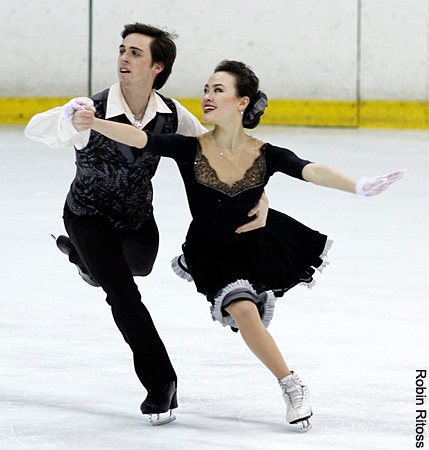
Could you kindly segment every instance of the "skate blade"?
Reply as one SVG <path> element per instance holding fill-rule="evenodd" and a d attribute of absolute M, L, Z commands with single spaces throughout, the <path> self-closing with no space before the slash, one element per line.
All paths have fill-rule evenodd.
<path fill-rule="evenodd" d="M 308 432 L 312 427 L 311 422 L 307 419 L 301 420 L 303 421 L 298 422 L 299 430 L 300 432 L 305 433 L 303 432 Z"/>
<path fill-rule="evenodd" d="M 157 426 L 166 424 L 176 420 L 176 416 L 172 413 L 172 409 L 170 411 L 165 413 L 149 414 L 149 421 L 153 426 Z"/>

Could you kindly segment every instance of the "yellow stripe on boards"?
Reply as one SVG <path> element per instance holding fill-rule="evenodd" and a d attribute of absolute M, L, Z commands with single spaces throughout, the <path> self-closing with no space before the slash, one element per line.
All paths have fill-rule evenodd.
<path fill-rule="evenodd" d="M 275 100 L 270 100 L 267 108 L 261 119 L 261 123 L 268 124 L 291 125 L 321 126 L 326 127 L 332 126 L 337 127 L 353 127 L 357 126 L 357 114 L 355 102 L 304 100 Z"/>
<path fill-rule="evenodd" d="M 265 112 L 261 119 L 261 124 L 274 125 L 307 126 L 336 127 L 360 127 L 406 129 L 429 129 L 429 102 L 405 101 L 391 101 L 369 100 L 361 101 L 359 106 L 357 102 L 349 101 L 311 100 L 289 100 L 271 99 Z M 202 121 L 202 113 L 199 99 L 179 99 L 180 103 Z"/>
<path fill-rule="evenodd" d="M 360 127 L 386 128 L 407 129 L 429 129 L 429 118 L 428 114 L 429 108 L 429 102 L 405 101 L 372 101 L 366 100 L 361 102 L 360 109 Z"/>
<path fill-rule="evenodd" d="M 70 97 L 58 97 L 54 98 L 0 98 L 0 124 L 26 124 L 31 118 L 34 115 L 52 108 L 63 105 L 71 99 Z"/>
<path fill-rule="evenodd" d="M 271 99 L 260 124 L 302 126 L 343 127 L 362 127 L 408 129 L 429 129 L 429 102 L 421 101 L 392 101 L 362 100 L 358 106 L 357 102 L 349 101 L 313 100 L 291 100 Z M 26 124 L 33 115 L 51 108 L 65 104 L 71 97 L 58 97 L 54 98 L 0 98 L 0 124 Z M 202 121 L 202 115 L 200 99 L 194 98 L 179 99 L 181 104 Z"/>
<path fill-rule="evenodd" d="M 269 101 L 268 106 L 261 119 L 261 124 L 280 125 L 297 125 L 320 126 L 334 126 L 353 127 L 357 125 L 356 116 L 356 103 L 352 102 L 328 101 L 294 100 L 278 100 L 274 99 Z M 200 99 L 179 99 L 180 103 L 202 121 L 202 115 Z"/>
<path fill-rule="evenodd" d="M 201 99 L 199 98 L 180 98 L 182 99 L 177 99 L 179 102 L 199 120 L 203 123 L 204 123 L 202 119 L 203 113 L 202 115 Z"/>

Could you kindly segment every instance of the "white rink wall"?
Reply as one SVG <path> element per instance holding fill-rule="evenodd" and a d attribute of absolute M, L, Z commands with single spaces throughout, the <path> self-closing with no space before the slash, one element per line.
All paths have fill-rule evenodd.
<path fill-rule="evenodd" d="M 179 97 L 198 97 L 204 83 L 217 63 L 224 58 L 242 60 L 254 68 L 268 97 L 281 99 L 356 100 L 359 91 L 361 99 L 429 101 L 429 0 L 303 0 L 299 1 L 283 0 L 220 0 L 212 2 L 198 0 L 153 2 L 117 0 L 93 1 L 93 52 L 92 91 L 96 92 L 115 82 L 117 50 L 121 41 L 120 33 L 124 24 L 138 21 L 175 30 L 179 36 L 177 40 L 178 55 L 172 76 L 163 90 L 164 94 Z M 89 0 L 68 0 L 64 3 L 53 0 L 1 0 L 0 31 L 1 45 L 0 97 L 45 97 L 86 95 L 88 91 L 88 30 Z M 358 27 L 359 10 L 361 21 L 361 34 Z"/>

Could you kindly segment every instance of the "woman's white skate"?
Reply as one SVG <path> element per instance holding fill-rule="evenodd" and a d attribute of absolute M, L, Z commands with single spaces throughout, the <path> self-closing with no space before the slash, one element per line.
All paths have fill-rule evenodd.
<path fill-rule="evenodd" d="M 293 371 L 292 373 L 278 382 L 283 392 L 283 397 L 287 407 L 286 418 L 287 422 L 294 425 L 296 424 L 301 432 L 306 432 L 310 430 L 312 426 L 309 419 L 312 415 L 312 412 L 309 400 L 309 389 L 305 384 Z"/>

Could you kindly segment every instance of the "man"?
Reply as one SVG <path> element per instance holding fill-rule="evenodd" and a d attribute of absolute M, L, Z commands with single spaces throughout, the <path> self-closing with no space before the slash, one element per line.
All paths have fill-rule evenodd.
<path fill-rule="evenodd" d="M 196 118 L 175 100 L 164 97 L 155 91 L 163 86 L 170 75 L 176 54 L 176 47 L 171 34 L 148 25 L 136 23 L 124 26 L 118 59 L 118 83 L 88 99 L 74 99 L 65 105 L 34 116 L 25 130 L 26 136 L 56 148 L 75 145 L 77 172 L 69 191 L 64 209 L 64 223 L 70 238 L 61 235 L 56 244 L 79 269 L 81 276 L 92 285 L 100 285 L 107 295 L 107 302 L 111 307 L 114 320 L 133 352 L 136 374 L 149 393 L 141 406 L 142 414 L 150 414 L 153 425 L 162 424 L 175 419 L 171 410 L 177 407 L 177 376 L 148 311 L 143 303 L 133 276 L 146 276 L 151 272 L 157 253 L 159 240 L 158 231 L 153 214 L 151 181 L 159 162 L 159 157 L 118 143 L 88 129 L 88 112 L 81 105 L 94 106 L 98 117 L 129 124 L 156 133 L 178 133 L 186 135 L 198 135 L 207 131 Z M 248 214 L 257 218 L 236 230 L 242 232 L 264 226 L 268 207 L 265 198 Z M 159 414 L 169 413 L 165 418 Z"/>

